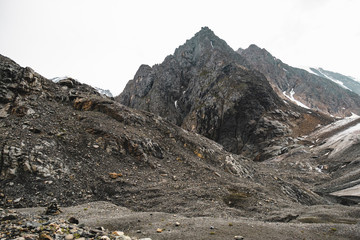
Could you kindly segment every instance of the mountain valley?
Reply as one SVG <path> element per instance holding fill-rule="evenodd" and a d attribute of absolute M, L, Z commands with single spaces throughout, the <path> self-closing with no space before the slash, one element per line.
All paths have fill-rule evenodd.
<path fill-rule="evenodd" d="M 0 239 L 43 239 L 44 234 L 51 239 L 61 239 L 70 234 L 70 229 L 77 229 L 77 238 L 116 239 L 302 239 L 360 239 L 359 178 L 360 150 L 360 98 L 354 85 L 345 84 L 345 88 L 320 74 L 335 78 L 334 73 L 320 69 L 311 69 L 315 74 L 286 65 L 265 50 L 252 45 L 247 49 L 235 51 L 205 26 L 183 45 L 179 47 L 160 64 L 152 66 L 142 65 L 121 94 L 114 98 L 99 93 L 95 88 L 66 77 L 54 82 L 43 77 L 29 67 L 22 67 L 7 57 L 0 55 L 0 216 L 1 222 Z M 49 223 L 70 224 L 69 217 L 76 217 L 83 226 L 68 225 L 68 232 L 46 227 Z M 44 209 L 54 202 L 63 210 L 56 215 L 44 217 Z M 124 231 L 126 235 L 116 238 L 115 230 Z M 37 227 L 32 228 L 26 224 L 35 222 Z"/>

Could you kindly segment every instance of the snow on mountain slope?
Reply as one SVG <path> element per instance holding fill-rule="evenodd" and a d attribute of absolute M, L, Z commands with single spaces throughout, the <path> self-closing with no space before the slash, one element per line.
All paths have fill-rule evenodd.
<path fill-rule="evenodd" d="M 295 92 L 293 89 L 290 91 L 290 96 L 286 94 L 286 91 L 283 92 L 284 95 L 293 102 L 299 106 L 304 108 L 307 109 L 311 109 L 304 104 L 294 98 Z"/>
<path fill-rule="evenodd" d="M 346 76 L 342 74 L 326 70 L 322 68 L 304 67 L 300 67 L 300 68 L 305 70 L 310 73 L 330 80 L 336 83 L 343 88 L 354 92 L 360 95 L 360 79 L 355 78 L 350 76 Z"/>
<path fill-rule="evenodd" d="M 339 80 L 334 78 L 327 74 L 326 73 L 322 68 L 317 68 L 319 69 L 315 69 L 321 74 L 317 74 L 317 75 L 322 76 L 338 84 L 342 87 L 351 91 L 352 91 L 352 90 L 344 85 L 344 82 L 343 82 Z"/>
<path fill-rule="evenodd" d="M 100 94 L 105 95 L 109 97 L 113 97 L 113 95 L 110 90 L 105 90 L 101 88 L 95 87 L 94 87 Z"/>

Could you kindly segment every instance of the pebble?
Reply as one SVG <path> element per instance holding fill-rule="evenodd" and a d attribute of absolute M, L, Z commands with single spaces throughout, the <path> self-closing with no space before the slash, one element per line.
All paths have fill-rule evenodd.
<path fill-rule="evenodd" d="M 40 240 L 55 240 L 60 239 L 71 240 L 78 239 L 76 240 L 97 239 L 108 240 L 112 239 L 119 240 L 132 240 L 132 238 L 126 235 L 121 231 L 113 231 L 111 232 L 101 226 L 96 229 L 91 229 L 83 224 L 77 225 L 73 219 L 70 224 L 70 221 L 57 217 L 58 215 L 31 216 L 14 213 L 10 210 L 7 210 L 7 215 L 3 214 L 0 215 L 0 220 L 8 219 L 1 222 L 0 227 L 0 240 L 6 239 L 27 240 L 39 239 Z M 144 238 L 144 240 L 148 240 L 151 238 Z M 2 233 L 8 233 L 6 235 Z"/>
<path fill-rule="evenodd" d="M 237 240 L 243 240 L 245 238 L 242 236 L 235 236 L 234 239 Z"/>
<path fill-rule="evenodd" d="M 120 231 L 115 231 L 111 233 L 114 235 L 117 236 L 124 236 L 124 232 Z"/>
<path fill-rule="evenodd" d="M 73 240 L 74 239 L 74 235 L 73 234 L 69 234 L 65 236 L 65 240 Z"/>
<path fill-rule="evenodd" d="M 41 234 L 40 235 L 39 240 L 52 240 L 54 239 L 50 236 L 44 233 L 43 233 Z"/>
<path fill-rule="evenodd" d="M 37 222 L 28 222 L 24 225 L 28 228 L 36 228 L 41 226 L 41 224 Z"/>
<path fill-rule="evenodd" d="M 181 223 L 177 222 L 176 221 L 175 226 L 180 226 L 180 224 Z"/>

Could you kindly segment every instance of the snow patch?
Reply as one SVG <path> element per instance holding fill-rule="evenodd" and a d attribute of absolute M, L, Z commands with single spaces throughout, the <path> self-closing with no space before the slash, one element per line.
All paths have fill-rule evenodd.
<path fill-rule="evenodd" d="M 94 87 L 97 91 L 97 92 L 101 94 L 109 97 L 113 97 L 113 95 L 110 90 L 106 90 L 101 88 L 95 87 Z"/>
<path fill-rule="evenodd" d="M 324 77 L 336 83 L 342 87 L 346 89 L 351 91 L 351 89 L 350 89 L 344 85 L 345 84 L 341 81 L 331 77 L 331 76 L 328 75 L 319 68 L 316 68 L 316 70 L 320 72 L 323 75 L 321 75 L 317 73 L 312 70 L 311 71 L 311 67 L 303 66 L 302 66 L 298 68 L 305 70 L 310 73 L 324 78 Z"/>
<path fill-rule="evenodd" d="M 56 83 L 57 83 L 62 80 L 68 79 L 70 77 L 66 76 L 62 76 L 64 77 L 57 77 L 50 79 L 52 81 Z"/>
<path fill-rule="evenodd" d="M 282 69 L 286 72 L 287 72 L 289 71 L 284 68 Z"/>
<path fill-rule="evenodd" d="M 286 94 L 286 91 L 283 92 L 284 95 L 289 99 L 295 103 L 299 106 L 304 108 L 307 109 L 311 109 L 304 104 L 294 98 L 295 92 L 293 89 L 290 92 L 290 96 Z"/>
<path fill-rule="evenodd" d="M 213 43 L 214 42 L 210 41 L 212 49 L 213 47 L 214 49 Z"/>

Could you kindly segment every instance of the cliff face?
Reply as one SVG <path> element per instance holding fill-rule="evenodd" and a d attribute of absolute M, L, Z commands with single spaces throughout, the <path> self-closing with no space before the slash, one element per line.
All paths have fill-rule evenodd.
<path fill-rule="evenodd" d="M 266 78 L 260 73 L 245 67 L 246 62 L 244 58 L 229 47 L 224 41 L 219 38 L 208 28 L 204 28 L 184 44 L 175 50 L 174 54 L 167 57 L 163 63 L 152 67 L 144 65 L 140 67 L 133 80 L 128 83 L 124 91 L 115 99 L 121 103 L 130 107 L 147 111 L 157 114 L 186 129 L 203 135 L 220 143 L 228 150 L 235 153 L 241 153 L 254 157 L 264 152 L 264 148 L 294 143 L 283 138 L 293 136 L 293 123 L 304 118 L 303 111 L 289 106 L 274 92 Z M 315 115 L 317 124 L 322 122 Z"/>
<path fill-rule="evenodd" d="M 274 89 L 280 96 L 291 95 L 298 101 L 312 109 L 320 111 L 326 114 L 342 117 L 346 115 L 351 115 L 351 112 L 360 113 L 360 99 L 358 95 L 342 87 L 325 77 L 312 74 L 307 71 L 289 66 L 273 56 L 266 50 L 260 48 L 255 45 L 250 45 L 246 50 L 240 49 L 237 52 L 246 59 L 247 65 L 249 68 L 254 69 L 264 74 Z"/>

